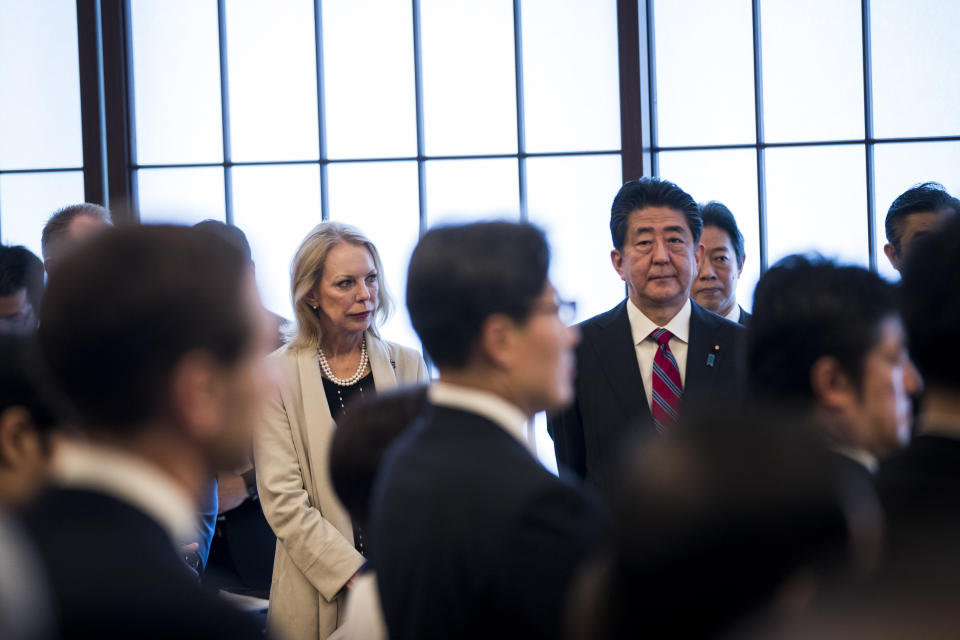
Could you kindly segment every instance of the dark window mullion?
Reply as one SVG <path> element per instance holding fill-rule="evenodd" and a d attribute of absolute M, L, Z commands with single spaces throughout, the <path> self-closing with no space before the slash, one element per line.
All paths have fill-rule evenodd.
<path fill-rule="evenodd" d="M 864 115 L 865 155 L 868 248 L 869 254 L 869 266 L 872 271 L 877 271 L 876 242 L 876 222 L 874 146 L 872 83 L 872 62 L 871 39 L 870 0 L 861 0 L 862 51 L 863 67 Z"/>
<path fill-rule="evenodd" d="M 514 57 L 515 67 L 516 99 L 517 136 L 518 184 L 519 210 L 521 220 L 527 221 L 529 216 L 527 194 L 526 164 L 525 123 L 525 109 L 523 79 L 522 15 L 521 10 L 521 0 L 513 0 L 514 44 L 515 55 Z"/>
<path fill-rule="evenodd" d="M 233 210 L 232 175 L 232 155 L 230 121 L 228 69 L 227 54 L 226 17 L 225 0 L 217 0 L 218 16 L 218 33 L 221 103 L 221 112 L 223 151 L 225 220 L 229 224 L 233 224 L 234 220 Z"/>
<path fill-rule="evenodd" d="M 422 236 L 426 231 L 427 217 L 426 196 L 425 153 L 422 71 L 422 52 L 421 31 L 420 0 L 412 0 L 412 16 L 415 108 L 417 151 L 419 222 L 419 235 Z"/>
<path fill-rule="evenodd" d="M 314 20 L 315 38 L 316 84 L 318 123 L 318 144 L 320 183 L 321 216 L 323 220 L 329 220 L 330 216 L 329 210 L 327 152 L 326 138 L 325 97 L 325 85 L 323 43 L 322 0 L 314 0 L 315 22 Z"/>
<path fill-rule="evenodd" d="M 765 161 L 763 105 L 762 61 L 761 42 L 761 27 L 760 0 L 752 0 L 752 22 L 754 90 L 756 145 L 758 214 L 759 228 L 759 249 L 761 273 L 765 272 L 768 266 L 767 243 L 767 227 Z"/>

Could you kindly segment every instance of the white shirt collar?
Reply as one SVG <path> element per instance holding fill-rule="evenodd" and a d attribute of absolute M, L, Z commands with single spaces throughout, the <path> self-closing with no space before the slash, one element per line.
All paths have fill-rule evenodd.
<path fill-rule="evenodd" d="M 58 485 L 71 488 L 95 490 L 109 495 L 141 510 L 165 529 L 175 544 L 182 545 L 196 541 L 197 508 L 194 500 L 167 475 L 153 463 L 141 457 L 110 447 L 83 442 L 69 441 L 58 444 L 51 474 Z"/>
<path fill-rule="evenodd" d="M 635 345 L 639 344 L 648 338 L 653 331 L 659 328 L 663 328 L 671 332 L 675 338 L 685 343 L 689 343 L 689 329 L 692 307 L 689 297 L 678 313 L 664 326 L 660 327 L 651 320 L 628 298 L 627 305 L 627 313 L 631 328 L 632 336 Z"/>
<path fill-rule="evenodd" d="M 831 447 L 837 453 L 847 457 L 863 466 L 872 474 L 876 473 L 878 466 L 878 460 L 876 456 L 866 450 L 854 447 L 839 445 L 835 445 Z"/>
<path fill-rule="evenodd" d="M 527 417 L 517 406 L 492 393 L 458 385 L 438 381 L 430 387 L 428 393 L 430 402 L 436 405 L 467 411 L 479 415 L 492 421 L 509 433 L 530 451 L 531 447 L 525 435 Z"/>
<path fill-rule="evenodd" d="M 735 323 L 739 323 L 741 316 L 741 309 L 739 304 L 735 304 L 731 310 L 724 317 L 728 320 Z"/>

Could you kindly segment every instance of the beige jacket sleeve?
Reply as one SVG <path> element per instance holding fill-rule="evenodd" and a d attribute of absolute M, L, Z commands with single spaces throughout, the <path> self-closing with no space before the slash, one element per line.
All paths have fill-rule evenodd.
<path fill-rule="evenodd" d="M 327 601 L 332 601 L 365 561 L 352 543 L 312 505 L 306 487 L 312 485 L 312 473 L 326 473 L 325 469 L 310 469 L 309 454 L 304 451 L 304 442 L 292 427 L 284 401 L 283 384 L 279 384 L 269 401 L 265 418 L 257 434 L 255 445 L 258 490 L 266 518 L 295 565 L 300 571 Z M 305 470 L 301 465 L 301 459 L 308 466 Z"/>

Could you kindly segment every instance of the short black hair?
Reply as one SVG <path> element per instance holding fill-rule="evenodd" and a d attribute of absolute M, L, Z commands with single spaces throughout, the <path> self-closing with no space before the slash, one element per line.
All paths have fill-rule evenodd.
<path fill-rule="evenodd" d="M 725 205 L 718 201 L 711 201 L 700 206 L 700 211 L 703 227 L 714 226 L 725 232 L 729 237 L 736 256 L 738 268 L 742 268 L 745 259 L 744 238 L 731 211 Z"/>
<path fill-rule="evenodd" d="M 519 322 L 526 320 L 536 299 L 547 284 L 550 253 L 543 231 L 529 224 L 498 221 L 436 227 L 423 236 L 413 253 L 409 267 L 407 285 L 407 304 L 413 326 L 420 338 L 426 351 L 439 368 L 461 368 L 468 364 L 484 321 L 492 314 L 503 313 Z"/>
<path fill-rule="evenodd" d="M 960 386 L 960 373 L 957 369 L 957 363 L 960 358 L 960 218 L 949 222 L 945 227 L 919 240 L 916 251 L 911 251 L 904 266 L 901 288 L 902 312 L 907 331 L 911 354 L 929 388 L 944 387 L 954 389 Z"/>
<path fill-rule="evenodd" d="M 839 265 L 815 254 L 810 256 L 796 255 L 786 257 L 769 270 L 760 280 L 755 291 L 751 324 L 748 334 L 748 373 L 752 392 L 765 401 L 780 399 L 809 409 L 815 399 L 810 380 L 810 371 L 816 359 L 832 355 L 857 385 L 862 383 L 864 361 L 868 353 L 879 341 L 879 327 L 884 320 L 900 315 L 896 288 L 876 274 L 857 266 Z"/>
<path fill-rule="evenodd" d="M 46 434 L 57 424 L 55 408 L 50 398 L 49 390 L 38 362 L 35 342 L 32 336 L 9 335 L 0 335 L 0 414 L 13 407 L 23 407 L 29 414 L 38 433 Z"/>
<path fill-rule="evenodd" d="M 41 240 L 42 253 L 46 254 L 50 242 L 65 234 L 73 220 L 77 217 L 83 215 L 99 219 L 108 224 L 113 224 L 108 210 L 99 204 L 91 203 L 81 203 L 64 207 L 56 211 L 47 221 L 42 231 Z"/>
<path fill-rule="evenodd" d="M 925 212 L 937 212 L 945 210 L 951 210 L 956 214 L 960 214 L 960 200 L 950 195 L 941 183 L 931 181 L 915 185 L 896 198 L 888 210 L 885 221 L 885 229 L 887 241 L 899 252 L 905 218 L 911 214 Z"/>
<path fill-rule="evenodd" d="M 399 435 L 422 414 L 427 405 L 427 387 L 423 385 L 388 391 L 352 404 L 338 423 L 330 445 L 330 478 L 335 491 L 354 522 L 362 526 L 367 520 L 373 484 L 383 456 Z"/>
<path fill-rule="evenodd" d="M 0 297 L 11 296 L 24 288 L 35 313 L 39 313 L 43 296 L 44 278 L 44 270 L 42 261 L 34 254 L 23 246 L 0 246 Z"/>
<path fill-rule="evenodd" d="M 171 374 L 182 357 L 195 350 L 204 350 L 226 365 L 236 362 L 253 344 L 254 320 L 245 309 L 245 283 L 250 274 L 247 261 L 239 250 L 211 234 L 186 227 L 141 225 L 109 230 L 66 259 L 58 277 L 51 279 L 41 313 L 38 334 L 42 355 L 54 382 L 70 405 L 79 426 L 90 426 L 122 432 L 164 414 Z"/>
<path fill-rule="evenodd" d="M 252 251 L 248 240 L 245 234 L 239 227 L 216 220 L 212 219 L 208 219 L 194 225 L 195 228 L 214 234 L 220 237 L 237 248 L 246 256 L 247 260 L 252 262 Z"/>
<path fill-rule="evenodd" d="M 702 223 L 699 207 L 694 199 L 673 182 L 652 177 L 643 177 L 624 184 L 615 196 L 611 209 L 610 229 L 614 247 L 620 251 L 623 247 L 626 239 L 628 219 L 631 213 L 642 208 L 657 206 L 672 208 L 684 214 L 695 244 L 699 241 L 702 230 Z"/>

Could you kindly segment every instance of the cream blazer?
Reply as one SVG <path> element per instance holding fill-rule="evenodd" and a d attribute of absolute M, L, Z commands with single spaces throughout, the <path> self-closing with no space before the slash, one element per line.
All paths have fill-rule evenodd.
<path fill-rule="evenodd" d="M 265 419 L 255 438 L 255 457 L 259 497 L 267 519 L 278 538 L 271 586 L 268 627 L 272 636 L 290 640 L 327 638 L 341 622 L 342 590 L 346 583 L 364 563 L 363 557 L 355 550 L 352 524 L 348 514 L 335 495 L 329 478 L 328 451 L 335 425 L 331 417 L 315 352 L 284 348 L 269 356 L 276 370 L 276 385 L 272 390 Z M 379 339 L 367 332 L 369 361 L 377 391 L 428 381 L 428 371 L 423 358 L 416 350 Z"/>

